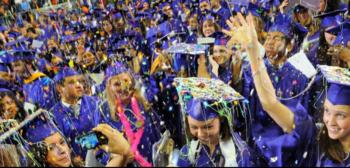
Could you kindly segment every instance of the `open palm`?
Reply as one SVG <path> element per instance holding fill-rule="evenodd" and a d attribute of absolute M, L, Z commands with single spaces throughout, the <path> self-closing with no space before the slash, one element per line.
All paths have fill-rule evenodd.
<path fill-rule="evenodd" d="M 237 18 L 237 19 L 230 17 L 230 19 L 226 21 L 227 25 L 229 26 L 230 30 L 223 29 L 222 32 L 231 37 L 230 41 L 234 41 L 232 40 L 238 41 L 241 45 L 242 43 L 243 47 L 247 49 L 252 43 L 258 41 L 258 39 L 254 24 L 254 22 L 253 18 L 251 14 L 248 15 L 246 19 L 243 17 L 241 13 L 238 13 Z"/>

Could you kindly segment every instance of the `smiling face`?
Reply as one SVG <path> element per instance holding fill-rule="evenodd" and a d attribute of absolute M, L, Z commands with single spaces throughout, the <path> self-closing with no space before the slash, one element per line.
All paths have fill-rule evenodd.
<path fill-rule="evenodd" d="M 113 96 L 116 97 L 120 97 L 120 98 L 123 103 L 124 104 L 128 104 L 128 103 L 131 99 L 132 96 L 134 92 L 134 86 L 131 76 L 127 73 L 121 73 L 121 74 L 114 76 L 109 80 L 108 86 L 109 92 L 113 93 Z"/>
<path fill-rule="evenodd" d="M 0 102 L 1 108 L 1 118 L 8 120 L 9 119 L 14 119 L 18 111 L 18 108 L 15 102 L 16 101 L 12 99 L 8 96 L 6 95 L 3 97 L 2 98 Z"/>
<path fill-rule="evenodd" d="M 203 35 L 206 37 L 208 37 L 214 33 L 215 31 L 215 22 L 214 24 L 213 20 L 207 20 L 205 21 L 204 22 L 202 28 Z"/>
<path fill-rule="evenodd" d="M 220 133 L 220 120 L 217 116 L 217 118 L 210 119 L 206 121 L 199 121 L 194 119 L 190 116 L 187 116 L 189 127 L 190 133 L 195 137 L 203 144 L 208 146 L 215 145 L 219 143 Z"/>
<path fill-rule="evenodd" d="M 342 105 L 333 105 L 330 101 L 326 100 L 324 106 L 324 110 L 323 121 L 327 129 L 329 137 L 334 140 L 350 140 L 350 106 Z"/>
<path fill-rule="evenodd" d="M 56 167 L 68 167 L 72 164 L 71 163 L 70 149 L 68 145 L 61 135 L 62 134 L 56 133 L 46 138 L 44 141 L 46 144 L 48 148 L 48 152 L 46 158 L 46 160 L 49 165 L 49 166 Z"/>
<path fill-rule="evenodd" d="M 230 57 L 231 53 L 229 51 L 226 47 L 227 46 L 215 45 L 214 44 L 213 53 L 213 58 L 215 62 L 216 60 L 217 64 L 222 65 L 228 61 Z"/>

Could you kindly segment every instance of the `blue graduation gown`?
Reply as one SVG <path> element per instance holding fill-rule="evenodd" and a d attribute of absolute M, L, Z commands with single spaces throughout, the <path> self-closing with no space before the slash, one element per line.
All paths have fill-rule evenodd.
<path fill-rule="evenodd" d="M 152 112 L 144 112 L 141 108 L 145 121 L 145 126 L 143 135 L 138 146 L 138 149 L 141 155 L 150 162 L 152 162 L 152 147 L 155 142 L 159 141 L 161 133 L 160 130 L 161 127 L 159 118 L 157 114 L 151 111 Z M 117 129 L 121 132 L 125 132 L 124 127 L 120 120 L 117 121 L 113 120 L 110 114 L 110 109 L 108 104 L 107 102 L 102 105 L 104 121 L 116 129 Z M 128 106 L 124 111 L 130 122 L 131 123 L 135 123 L 136 119 L 131 111 L 132 111 L 130 106 Z M 133 124 L 131 124 L 133 130 L 137 130 L 136 126 Z"/>
<path fill-rule="evenodd" d="M 317 166 L 324 167 L 350 167 L 350 158 L 348 155 L 347 159 L 344 160 L 343 163 L 337 163 L 333 161 L 329 158 L 324 155 L 322 155 Z"/>
<path fill-rule="evenodd" d="M 83 150 L 75 141 L 75 138 L 78 136 L 89 132 L 101 122 L 101 115 L 97 97 L 83 96 L 81 99 L 80 113 L 78 117 L 75 117 L 72 109 L 63 105 L 61 101 L 56 104 L 52 109 L 52 113 L 54 117 L 54 121 L 55 121 L 58 127 L 63 134 L 68 140 L 74 151 L 76 155 L 85 158 L 87 151 Z"/>
<path fill-rule="evenodd" d="M 189 145 L 187 145 L 183 146 L 180 152 L 180 156 L 178 162 L 177 161 L 177 166 L 182 167 L 223 167 L 225 163 L 225 159 L 221 151 L 220 144 L 216 145 L 215 149 L 212 155 L 212 156 L 209 157 L 210 153 L 209 147 L 205 146 L 207 145 L 200 144 L 199 146 L 201 146 L 200 150 L 195 154 L 195 158 L 194 159 L 195 163 L 192 163 L 190 159 L 189 158 Z M 237 163 L 239 167 L 248 167 L 256 165 L 253 161 L 253 153 L 248 149 L 244 149 L 244 151 L 240 151 L 236 145 L 235 143 L 236 159 Z"/>
<path fill-rule="evenodd" d="M 39 106 L 41 108 L 48 110 L 57 102 L 55 91 L 55 87 L 53 79 L 52 81 L 49 77 L 43 76 L 45 77 L 40 77 L 27 83 L 23 83 L 23 92 L 25 97 L 25 101 Z"/>
<path fill-rule="evenodd" d="M 219 24 L 221 28 L 227 29 L 229 28 L 227 24 L 226 25 L 226 20 L 228 20 L 230 18 L 231 14 L 229 10 L 229 9 L 222 7 L 216 12 L 212 10 L 213 15 L 214 14 L 216 22 L 217 23 Z"/>
<path fill-rule="evenodd" d="M 305 109 L 301 104 L 301 99 L 299 98 L 281 102 L 290 108 L 294 115 L 295 128 L 292 132 L 288 134 L 283 131 L 263 109 L 259 101 L 259 100 L 255 90 L 252 96 L 251 92 L 254 86 L 250 70 L 245 71 L 244 78 L 244 82 L 243 95 L 249 100 L 250 106 L 250 115 L 247 116 L 250 123 L 246 123 L 250 144 L 261 156 L 260 164 L 268 166 L 295 166 L 308 165 L 306 157 L 309 157 L 308 153 L 316 133 L 316 131 L 313 126 L 314 122 Z M 265 63 L 269 75 L 276 90 L 277 97 L 290 97 L 301 92 L 305 88 L 307 80 L 305 76 L 295 69 L 292 65 L 287 62 L 284 66 L 279 69 L 274 69 L 265 58 Z"/>

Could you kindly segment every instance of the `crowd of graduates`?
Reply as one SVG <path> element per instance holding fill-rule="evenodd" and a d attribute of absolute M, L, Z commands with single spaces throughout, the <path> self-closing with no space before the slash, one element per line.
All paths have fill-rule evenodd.
<path fill-rule="evenodd" d="M 322 166 L 350 167 L 350 18 L 348 2 L 337 0 L 302 0 L 297 2 L 290 0 L 190 0 L 76 1 L 43 5 L 44 1 L 32 1 L 23 9 L 11 6 L 8 1 L 0 3 L 0 128 L 0 166 L 128 166 L 132 167 L 169 166 L 189 167 L 286 166 Z M 187 97 L 180 93 L 174 80 L 193 77 L 222 81 L 245 98 L 240 103 L 244 108 L 238 108 L 237 102 L 223 103 L 221 99 L 213 100 L 202 99 L 188 93 Z M 89 151 L 81 146 L 76 139 L 92 131 L 102 133 L 109 142 Z M 184 49 L 178 44 L 185 44 L 195 51 L 197 46 L 209 46 L 202 54 L 176 52 Z M 172 141 L 171 151 L 158 153 L 167 134 Z M 337 77 L 319 70 L 337 68 Z M 232 118 L 223 116 L 222 111 L 232 111 Z M 22 125 L 15 133 L 7 134 L 18 125 Z"/>

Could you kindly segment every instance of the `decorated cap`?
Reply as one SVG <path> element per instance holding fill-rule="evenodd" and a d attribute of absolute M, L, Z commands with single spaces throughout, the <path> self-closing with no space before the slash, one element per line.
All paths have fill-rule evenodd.
<path fill-rule="evenodd" d="M 106 69 L 106 73 L 104 74 L 106 74 L 105 79 L 107 80 L 112 77 L 120 74 L 126 72 L 128 72 L 128 69 L 120 62 L 116 62 L 115 64 L 110 66 Z"/>
<path fill-rule="evenodd" d="M 212 104 L 213 102 L 203 100 L 199 99 L 190 99 L 186 104 L 186 113 L 194 119 L 198 121 L 205 121 L 210 119 L 215 118 L 219 116 L 219 114 L 213 106 Z"/>
<path fill-rule="evenodd" d="M 330 85 L 327 92 L 327 99 L 334 105 L 350 105 L 350 71 L 347 69 L 334 66 L 319 65 L 319 67 L 324 76 L 327 80 Z"/>
<path fill-rule="evenodd" d="M 118 13 L 113 14 L 112 19 L 119 20 L 117 19 L 122 19 L 123 17 L 121 13 L 117 12 Z"/>
<path fill-rule="evenodd" d="M 56 82 L 59 82 L 68 77 L 73 76 L 79 75 L 80 74 L 76 71 L 68 67 L 65 67 L 61 69 L 54 78 L 55 83 Z"/>

